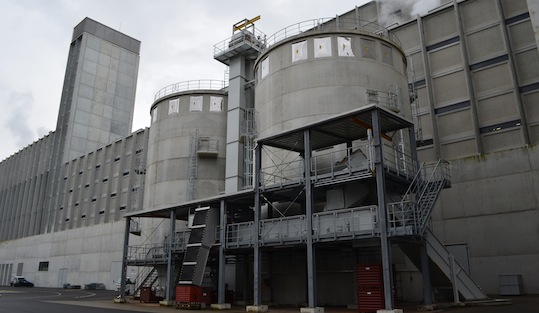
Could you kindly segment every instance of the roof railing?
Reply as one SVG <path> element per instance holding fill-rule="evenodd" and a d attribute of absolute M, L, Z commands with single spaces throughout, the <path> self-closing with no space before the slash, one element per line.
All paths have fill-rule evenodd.
<path fill-rule="evenodd" d="M 266 39 L 266 49 L 290 37 L 306 32 L 316 30 L 340 31 L 349 30 L 358 30 L 372 33 L 378 36 L 383 37 L 400 47 L 402 46 L 398 38 L 393 34 L 388 31 L 388 29 L 372 21 L 365 20 L 354 18 L 347 18 L 334 17 L 330 18 L 323 18 L 308 20 L 289 26 L 280 30 Z"/>
<path fill-rule="evenodd" d="M 194 80 L 179 82 L 169 85 L 165 87 L 160 90 L 155 94 L 154 101 L 156 101 L 171 94 L 185 91 L 200 90 L 221 90 L 227 87 L 228 82 L 221 80 L 211 80 L 207 79 L 205 80 Z"/>

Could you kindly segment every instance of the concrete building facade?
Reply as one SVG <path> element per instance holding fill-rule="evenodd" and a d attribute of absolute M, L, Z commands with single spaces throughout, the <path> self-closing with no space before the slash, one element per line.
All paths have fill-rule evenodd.
<path fill-rule="evenodd" d="M 310 307 L 358 304 L 359 289 L 356 276 L 359 264 L 382 264 L 384 286 L 395 286 L 399 297 L 408 301 L 427 301 L 429 292 L 439 296 L 448 285 L 439 285 L 435 270 L 429 279 L 422 244 L 437 236 L 443 249 L 449 249 L 485 294 L 501 294 L 500 277 L 509 275 L 521 279 L 517 289 L 523 293 L 539 293 L 536 238 L 539 202 L 539 56 L 539 20 L 536 3 L 531 0 L 449 1 L 421 16 L 409 16 L 407 7 L 388 18 L 380 3 L 371 2 L 318 25 L 291 27 L 283 40 L 262 42 L 248 32 L 246 19 L 214 57 L 232 68 L 230 82 L 211 87 L 163 88 L 151 106 L 152 126 L 129 135 L 140 43 L 88 19 L 75 28 L 57 130 L 0 163 L 0 284 L 6 284 L 11 275 L 23 274 L 41 286 L 58 287 L 65 282 L 77 284 L 100 282 L 113 289 L 123 274 L 142 281 L 157 269 L 154 281 L 166 287 L 165 299 L 173 299 L 173 287 L 188 276 L 180 267 L 196 266 L 188 274 L 219 293 L 219 303 L 223 303 L 227 284 L 241 303 L 259 305 L 270 302 Z M 434 207 L 427 213 L 429 232 L 403 218 L 403 196 L 421 162 L 430 162 L 445 159 L 451 172 L 451 188 L 442 190 Z M 220 245 L 194 252 L 206 255 L 203 262 L 181 262 L 190 252 L 187 239 L 204 212 L 213 224 L 204 224 Z M 71 68 L 73 54 L 82 58 L 76 70 Z M 90 99 L 99 112 L 87 111 Z M 393 22 L 385 28 L 368 27 Z"/>

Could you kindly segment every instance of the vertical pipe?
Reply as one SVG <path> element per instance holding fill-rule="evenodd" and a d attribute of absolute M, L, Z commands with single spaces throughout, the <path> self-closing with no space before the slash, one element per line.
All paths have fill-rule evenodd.
<path fill-rule="evenodd" d="M 225 200 L 220 200 L 220 232 L 219 236 L 220 240 L 219 253 L 219 258 L 218 281 L 218 303 L 223 305 L 226 301 L 225 296 L 225 266 L 226 262 L 225 258 L 226 240 L 225 236 L 226 232 L 226 205 Z"/>
<path fill-rule="evenodd" d="M 383 281 L 384 291 L 385 309 L 389 310 L 393 310 L 393 296 L 392 292 L 393 288 L 390 248 L 387 227 L 387 214 L 385 192 L 385 179 L 383 159 L 382 142 L 381 138 L 382 132 L 380 124 L 379 108 L 372 111 L 373 137 L 376 160 L 375 166 L 377 190 L 378 208 L 380 227 L 380 234 L 382 259 Z"/>
<path fill-rule="evenodd" d="M 312 190 L 313 188 L 311 180 L 311 153 L 310 130 L 304 130 L 304 164 L 305 186 L 306 225 L 307 235 L 306 241 L 307 257 L 307 276 L 308 298 L 308 308 L 316 308 L 315 265 L 313 241 L 313 216 L 312 218 L 313 210 L 313 197 Z"/>
<path fill-rule="evenodd" d="M 259 244 L 260 224 L 261 206 L 260 199 L 261 193 L 260 195 L 261 159 L 261 145 L 257 145 L 255 148 L 255 176 L 256 180 L 253 182 L 255 187 L 254 220 L 254 255 L 253 278 L 253 298 L 254 302 L 253 305 L 257 306 L 261 305 L 261 253 Z"/>
<path fill-rule="evenodd" d="M 173 259 L 172 251 L 175 240 L 176 211 L 174 209 L 170 211 L 170 231 L 168 240 L 167 263 L 167 276 L 166 302 L 172 301 L 173 296 L 176 283 L 174 282 Z"/>

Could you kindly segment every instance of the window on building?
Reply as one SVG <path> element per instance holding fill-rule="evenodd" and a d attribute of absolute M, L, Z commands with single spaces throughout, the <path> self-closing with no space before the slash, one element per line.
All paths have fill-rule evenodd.
<path fill-rule="evenodd" d="M 152 112 L 152 123 L 155 123 L 157 121 L 158 113 L 158 107 L 155 107 L 153 111 Z"/>
<path fill-rule="evenodd" d="M 210 99 L 210 111 L 215 112 L 221 112 L 223 109 L 223 101 L 224 103 L 223 97 L 211 96 Z"/>
<path fill-rule="evenodd" d="M 47 261 L 45 262 L 39 262 L 38 272 L 39 271 L 48 271 L 49 266 L 49 262 Z"/>
<path fill-rule="evenodd" d="M 192 112 L 201 112 L 203 108 L 203 97 L 201 96 L 191 96 L 190 99 L 189 111 Z"/>
<path fill-rule="evenodd" d="M 343 56 L 354 57 L 354 53 L 353 52 L 351 43 L 352 39 L 351 37 L 338 37 L 338 54 L 339 56 Z"/>
<path fill-rule="evenodd" d="M 314 57 L 317 58 L 326 57 L 330 57 L 332 56 L 331 43 L 331 37 L 325 37 L 323 38 L 314 38 Z"/>
<path fill-rule="evenodd" d="M 168 114 L 171 115 L 171 114 L 175 114 L 179 113 L 179 99 L 172 99 L 174 100 L 169 100 L 169 110 Z"/>
<path fill-rule="evenodd" d="M 299 61 L 308 59 L 307 43 L 306 41 L 303 41 L 292 44 L 292 62 L 296 62 Z"/>
<path fill-rule="evenodd" d="M 260 69 L 261 76 L 259 77 L 262 79 L 266 77 L 269 73 L 269 58 L 266 58 L 261 62 Z"/>

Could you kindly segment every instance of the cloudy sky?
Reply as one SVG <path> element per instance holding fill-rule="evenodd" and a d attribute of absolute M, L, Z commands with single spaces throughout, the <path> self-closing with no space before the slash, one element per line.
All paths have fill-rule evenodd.
<path fill-rule="evenodd" d="M 157 91 L 164 87 L 177 82 L 202 79 L 223 79 L 225 66 L 213 59 L 213 46 L 232 35 L 232 25 L 239 21 L 261 15 L 261 20 L 256 22 L 256 27 L 268 36 L 288 26 L 302 21 L 342 14 L 364 4 L 369 0 L 275 0 L 268 1 L 178 0 L 0 0 L 0 133 L 3 141 L 0 147 L 0 160 L 5 159 L 55 129 L 68 52 L 74 26 L 86 16 L 137 39 L 142 42 L 134 118 L 133 130 L 150 126 L 149 108 Z M 417 2 L 430 2 L 438 0 L 399 0 Z M 389 4 L 396 0 L 382 0 Z"/>

